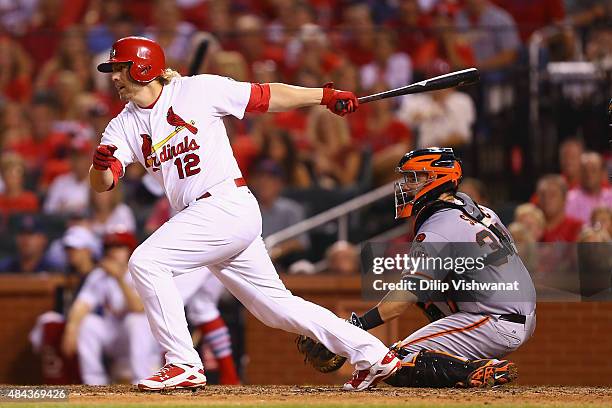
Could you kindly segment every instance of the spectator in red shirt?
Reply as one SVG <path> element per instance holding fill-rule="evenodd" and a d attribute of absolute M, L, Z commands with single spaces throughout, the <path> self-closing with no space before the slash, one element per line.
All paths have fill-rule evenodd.
<path fill-rule="evenodd" d="M 18 43 L 9 38 L 4 36 L 0 36 L 0 54 L 3 58 L 0 58 L 0 90 L 4 96 L 13 101 L 23 103 L 29 101 L 31 95 L 32 81 L 31 77 L 32 65 L 30 58 Z"/>
<path fill-rule="evenodd" d="M 537 188 L 537 194 L 539 205 L 543 212 L 546 222 L 546 228 L 541 239 L 542 242 L 576 242 L 582 228 L 582 222 L 579 220 L 566 215 L 565 211 L 566 199 L 568 190 L 567 184 L 561 175 L 554 175 L 550 174 L 543 177 L 539 180 Z"/>
<path fill-rule="evenodd" d="M 565 15 L 564 0 L 491 0 L 496 4 L 509 12 L 512 16 L 519 24 L 519 33 L 523 42 L 526 43 L 532 33 L 537 29 L 557 23 L 564 19 Z"/>
<path fill-rule="evenodd" d="M 72 27 L 63 32 L 57 53 L 44 64 L 36 80 L 36 91 L 45 91 L 51 89 L 58 80 L 61 73 L 65 71 L 71 71 L 78 77 L 83 89 L 90 91 L 94 88 L 92 65 L 92 58 L 87 47 L 85 37 L 85 33 L 80 27 Z"/>
<path fill-rule="evenodd" d="M 321 83 L 328 81 L 330 73 L 339 69 L 343 63 L 343 59 L 336 53 L 330 49 L 328 38 L 321 28 L 314 24 L 305 24 L 301 28 L 297 37 L 290 42 L 287 47 L 286 58 L 286 63 L 289 75 L 299 70 L 305 70 L 319 77 Z"/>
<path fill-rule="evenodd" d="M 431 17 L 426 13 L 421 10 L 418 0 L 400 0 L 398 6 L 397 13 L 397 17 L 387 22 L 387 26 L 397 31 L 398 35 L 401 40 L 398 45 L 400 50 L 410 55 L 411 59 L 414 61 L 417 54 L 423 45 L 431 39 Z"/>
<path fill-rule="evenodd" d="M 36 213 L 39 209 L 39 200 L 35 193 L 26 190 L 25 185 L 25 167 L 23 159 L 17 154 L 13 153 L 4 153 L 0 161 L 0 175 L 4 184 L 4 190 L 0 195 L 0 214 L 6 216 L 17 213 Z"/>
<path fill-rule="evenodd" d="M 374 52 L 377 46 L 375 39 L 376 28 L 374 24 L 369 6 L 362 3 L 356 3 L 345 8 L 343 16 L 343 24 L 347 37 L 343 48 L 351 62 L 358 66 L 364 65 L 374 60 Z"/>
<path fill-rule="evenodd" d="M 578 187 L 580 178 L 580 158 L 584 150 L 584 146 L 581 140 L 574 138 L 563 140 L 559 147 L 559 161 L 561 173 L 567 183 L 569 191 L 577 187 Z"/>
<path fill-rule="evenodd" d="M 263 23 L 260 18 L 254 15 L 244 15 L 236 19 L 234 27 L 236 32 L 238 50 L 245 58 L 249 67 L 249 81 L 253 78 L 254 64 L 270 61 L 275 63 L 279 71 L 284 71 L 284 50 L 279 47 L 267 44 L 266 42 Z"/>
<path fill-rule="evenodd" d="M 54 55 L 59 44 L 61 36 L 61 32 L 64 27 L 61 20 L 63 11 L 62 4 L 63 0 L 39 0 L 38 6 L 27 31 L 22 40 L 23 47 L 30 53 L 34 61 L 35 71 Z"/>
<path fill-rule="evenodd" d="M 30 117 L 28 122 L 24 122 L 20 125 L 27 129 L 28 133 L 22 136 L 4 144 L 4 149 L 13 151 L 19 154 L 25 161 L 28 172 L 39 173 L 39 185 L 43 190 L 56 176 L 69 170 L 69 165 L 65 156 L 70 140 L 67 134 L 54 130 L 53 126 L 57 116 L 57 109 L 53 99 L 40 97 L 34 100 L 29 110 Z"/>

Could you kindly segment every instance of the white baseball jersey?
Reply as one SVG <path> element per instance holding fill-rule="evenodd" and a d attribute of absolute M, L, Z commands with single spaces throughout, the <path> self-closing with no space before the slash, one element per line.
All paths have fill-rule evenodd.
<path fill-rule="evenodd" d="M 88 274 L 82 287 L 78 294 L 76 301 L 87 303 L 93 309 L 102 306 L 107 317 L 121 318 L 128 312 L 127 309 L 124 295 L 116 279 L 105 272 L 102 268 L 98 267 Z M 133 286 L 133 282 L 129 273 L 125 273 L 124 279 L 128 285 Z"/>
<path fill-rule="evenodd" d="M 233 154 L 222 119 L 227 114 L 241 119 L 249 102 L 251 83 L 238 82 L 226 77 L 211 75 L 197 76 L 176 78 L 166 85 L 152 108 L 142 108 L 131 102 L 127 103 L 122 112 L 109 123 L 102 136 L 101 144 L 111 144 L 118 147 L 114 155 L 125 166 L 137 160 L 162 186 L 174 210 L 181 210 L 215 185 L 225 180 L 239 178 L 241 174 Z"/>

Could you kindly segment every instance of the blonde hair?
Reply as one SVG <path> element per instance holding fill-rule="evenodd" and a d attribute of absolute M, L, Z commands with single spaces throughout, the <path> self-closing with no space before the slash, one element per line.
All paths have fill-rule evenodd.
<path fill-rule="evenodd" d="M 543 227 L 546 225 L 545 217 L 541 209 L 531 203 L 525 203 L 516 207 L 514 214 L 514 219 L 516 220 L 525 215 L 532 215 L 537 222 Z"/>
<path fill-rule="evenodd" d="M 164 85 L 168 85 L 173 79 L 181 77 L 180 73 L 179 73 L 171 68 L 165 68 L 164 71 L 161 76 L 158 77 L 157 80 L 160 84 Z"/>
<path fill-rule="evenodd" d="M 8 152 L 3 154 L 0 160 L 0 173 L 10 169 L 15 168 L 25 169 L 25 162 L 23 158 L 18 153 Z"/>

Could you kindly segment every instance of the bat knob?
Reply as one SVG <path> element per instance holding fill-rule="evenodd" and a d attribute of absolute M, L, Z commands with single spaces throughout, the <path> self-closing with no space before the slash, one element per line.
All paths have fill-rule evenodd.
<path fill-rule="evenodd" d="M 335 112 L 339 112 L 338 113 L 345 111 L 348 107 L 348 103 L 346 101 L 342 100 L 338 100 L 335 105 L 334 108 Z"/>

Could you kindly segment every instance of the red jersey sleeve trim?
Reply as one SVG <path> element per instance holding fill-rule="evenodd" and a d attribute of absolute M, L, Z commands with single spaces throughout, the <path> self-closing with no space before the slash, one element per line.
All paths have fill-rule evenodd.
<path fill-rule="evenodd" d="M 270 88 L 269 84 L 251 83 L 251 89 L 250 98 L 245 111 L 248 112 L 267 112 L 269 108 L 270 94 Z"/>

